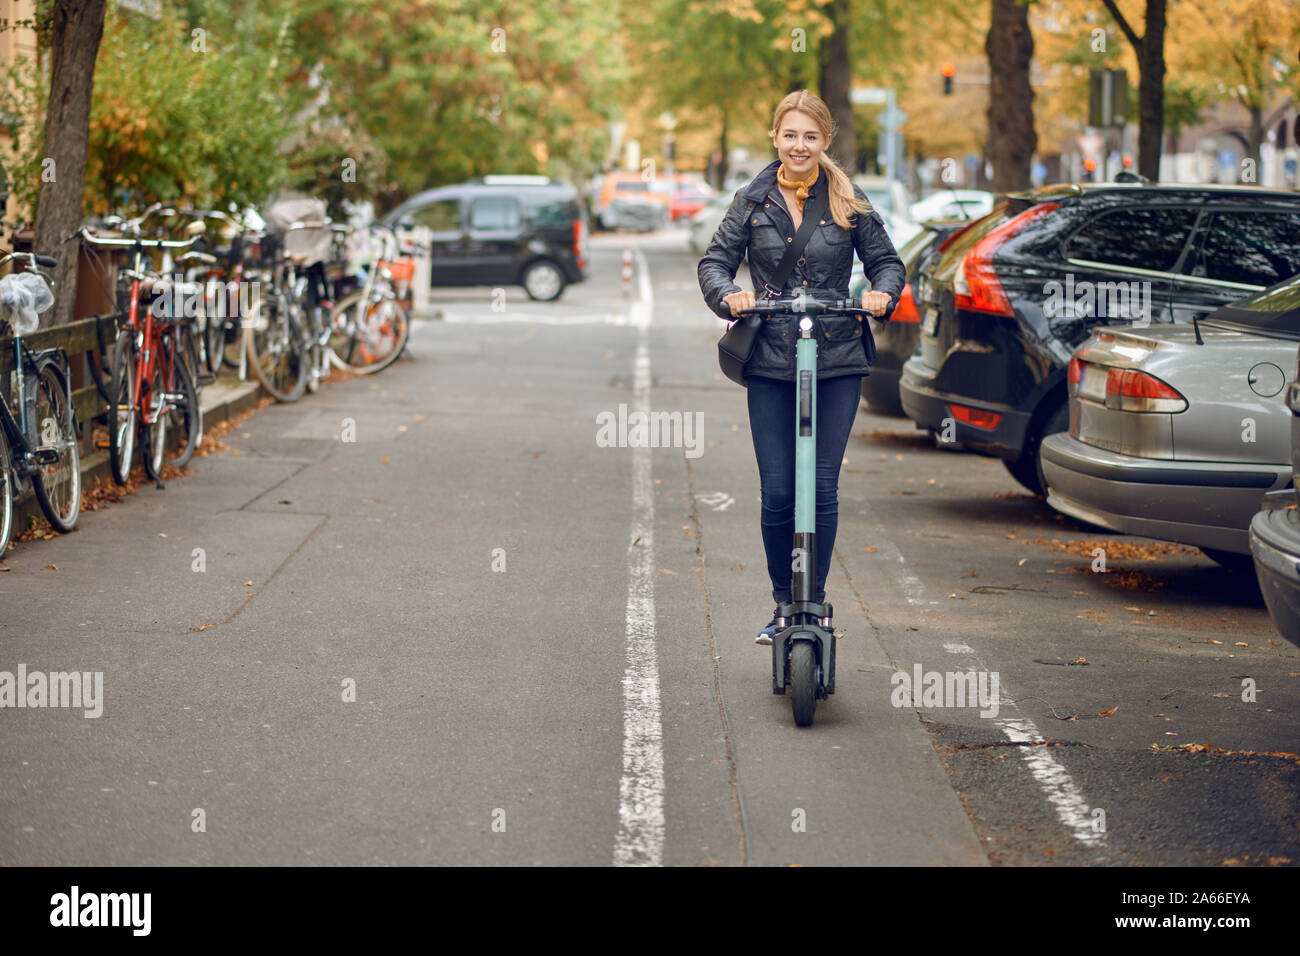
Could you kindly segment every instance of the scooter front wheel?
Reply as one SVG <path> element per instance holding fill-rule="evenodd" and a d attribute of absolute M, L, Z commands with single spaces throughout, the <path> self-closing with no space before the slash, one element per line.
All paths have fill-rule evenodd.
<path fill-rule="evenodd" d="M 809 726 L 813 723 L 817 697 L 817 667 L 816 656 L 812 642 L 804 640 L 795 641 L 791 650 L 790 679 L 792 708 L 796 725 L 803 727 Z"/>

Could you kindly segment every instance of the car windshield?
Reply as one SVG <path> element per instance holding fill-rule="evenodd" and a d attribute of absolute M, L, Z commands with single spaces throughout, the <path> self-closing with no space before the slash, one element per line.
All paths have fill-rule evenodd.
<path fill-rule="evenodd" d="M 1290 338 L 1300 338 L 1300 274 L 1244 299 L 1233 303 L 1213 314 L 1212 319 L 1248 328 L 1266 334 L 1279 335 Z"/>
<path fill-rule="evenodd" d="M 905 267 L 910 270 L 915 260 L 933 243 L 934 234 L 931 230 L 923 228 L 898 247 L 897 252 Z"/>

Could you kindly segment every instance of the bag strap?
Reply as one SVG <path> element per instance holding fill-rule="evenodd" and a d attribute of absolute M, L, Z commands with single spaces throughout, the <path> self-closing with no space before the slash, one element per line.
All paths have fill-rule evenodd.
<path fill-rule="evenodd" d="M 775 271 L 770 284 L 764 283 L 764 298 L 778 298 L 783 290 L 796 261 L 802 254 L 813 231 L 819 223 L 828 207 L 829 179 L 822 175 L 816 195 L 811 196 L 805 204 L 804 214 L 800 226 Z"/>

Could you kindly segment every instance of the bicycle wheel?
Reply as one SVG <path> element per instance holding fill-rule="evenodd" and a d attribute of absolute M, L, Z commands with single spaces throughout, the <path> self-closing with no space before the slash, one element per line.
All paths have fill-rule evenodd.
<path fill-rule="evenodd" d="M 184 360 L 184 364 L 196 389 L 204 383 L 207 370 L 206 358 L 204 354 L 205 344 L 204 330 L 197 328 L 197 320 L 188 320 L 179 326 L 178 331 L 180 346 L 180 355 Z"/>
<path fill-rule="evenodd" d="M 5 559 L 12 532 L 13 506 L 13 484 L 10 446 L 4 429 L 0 426 L 0 560 Z"/>
<path fill-rule="evenodd" d="M 56 461 L 44 465 L 34 476 L 34 491 L 40 506 L 53 527 L 61 533 L 68 533 L 75 527 L 79 513 L 81 488 L 78 439 L 74 415 L 69 401 L 66 381 L 61 370 L 54 364 L 45 363 L 38 372 L 36 422 L 38 447 L 43 453 L 53 449 L 57 456 Z"/>
<path fill-rule="evenodd" d="M 191 372 L 185 363 L 177 362 L 175 366 L 175 380 L 168 396 L 169 409 L 166 413 L 167 422 L 166 431 L 178 448 L 170 455 L 164 450 L 163 462 L 167 464 L 182 467 L 190 461 L 202 440 L 202 411 L 197 389 Z"/>
<path fill-rule="evenodd" d="M 142 402 L 149 411 L 140 428 L 141 444 L 146 475 L 151 479 L 159 480 L 167 438 L 168 404 L 162 367 L 163 355 L 158 356 L 147 394 L 142 396 Z"/>
<path fill-rule="evenodd" d="M 340 368 L 363 374 L 370 374 L 380 371 L 393 363 L 405 348 L 410 332 L 409 316 L 400 304 L 386 296 L 376 297 L 373 293 L 366 302 L 364 290 L 358 290 L 339 302 L 334 313 L 330 343 L 332 360 Z"/>
<path fill-rule="evenodd" d="M 245 330 L 245 338 L 249 364 L 260 384 L 280 402 L 293 402 L 302 396 L 307 384 L 309 357 L 308 343 L 300 322 L 293 311 L 281 308 L 267 300 L 262 300 Z"/>
<path fill-rule="evenodd" d="M 111 472 L 116 483 L 124 486 L 130 473 L 139 423 L 138 410 L 133 400 L 133 393 L 136 365 L 136 356 L 133 331 L 125 328 L 118 336 L 114 347 L 108 415 Z"/>

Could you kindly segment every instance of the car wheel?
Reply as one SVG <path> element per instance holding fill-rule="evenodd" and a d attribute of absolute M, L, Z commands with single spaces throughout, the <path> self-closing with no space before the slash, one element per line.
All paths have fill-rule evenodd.
<path fill-rule="evenodd" d="M 1004 467 L 1019 483 L 1034 494 L 1046 497 L 1047 483 L 1042 469 L 1040 452 L 1041 440 L 1048 435 L 1068 430 L 1069 418 L 1068 404 L 1063 403 L 1054 410 L 1041 427 L 1027 437 L 1025 445 L 1019 458 L 1013 461 L 1003 460 Z"/>
<path fill-rule="evenodd" d="M 553 301 L 559 297 L 565 286 L 565 279 L 559 267 L 551 260 L 538 260 L 529 265 L 522 276 L 522 284 L 530 298 L 539 301 Z"/>
<path fill-rule="evenodd" d="M 1034 445 L 1033 460 L 1036 478 L 1040 488 L 1039 494 L 1047 495 L 1048 485 L 1042 465 L 1041 443 L 1048 435 L 1069 431 L 1069 402 L 1060 404 L 1047 420 L 1046 424 L 1037 434 Z"/>

